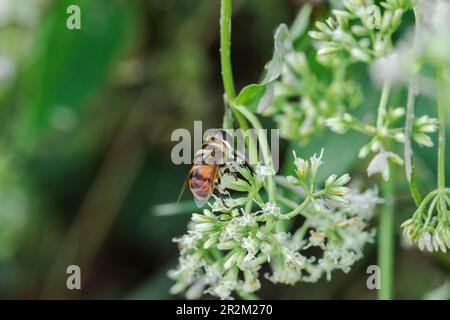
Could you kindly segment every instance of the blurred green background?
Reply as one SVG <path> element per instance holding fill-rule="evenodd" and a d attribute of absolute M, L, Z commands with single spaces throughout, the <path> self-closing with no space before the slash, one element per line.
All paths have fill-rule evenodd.
<path fill-rule="evenodd" d="M 193 129 L 193 120 L 203 120 L 203 128 L 221 127 L 223 108 L 219 58 L 219 0 L 0 0 L 0 298 L 82 298 L 159 299 L 172 298 L 168 291 L 171 284 L 165 273 L 175 266 L 178 252 L 172 238 L 184 233 L 193 205 L 188 194 L 184 196 L 185 214 L 167 216 L 155 215 L 168 208 L 154 206 L 176 201 L 189 167 L 173 165 L 170 160 L 170 133 L 177 128 Z M 291 23 L 302 4 L 301 0 L 235 0 L 232 55 L 237 87 L 257 81 L 265 63 L 272 55 L 274 29 L 282 22 Z M 450 257 L 443 255 L 434 256 L 403 248 L 399 236 L 397 241 L 395 287 L 396 298 L 444 297 L 450 293 Z M 376 263 L 376 245 L 366 247 L 366 256 L 346 275 L 336 272 L 331 281 L 287 287 L 263 281 L 262 298 L 299 299 L 313 298 L 372 299 L 377 293 L 366 288 L 366 266 Z M 356 149 L 365 142 L 359 137 L 354 147 L 347 142 L 354 136 L 336 136 L 326 132 L 301 149 L 307 156 L 323 145 L 327 151 L 325 161 L 341 171 L 364 171 L 365 164 L 358 164 Z M 418 162 L 424 189 L 431 188 L 434 180 L 435 150 L 419 150 Z M 406 185 L 399 185 L 397 227 L 413 210 Z M 66 287 L 66 267 L 71 264 L 80 265 L 83 279 L 82 290 L 69 291 Z M 81 8 L 81 30 L 66 29 L 67 7 L 73 3 Z M 326 1 L 315 1 L 314 17 L 321 17 L 329 10 Z M 363 81 L 367 102 L 377 98 Z M 419 103 L 418 114 L 430 103 L 425 100 Z M 347 150 L 348 157 L 342 157 L 342 149 Z"/>

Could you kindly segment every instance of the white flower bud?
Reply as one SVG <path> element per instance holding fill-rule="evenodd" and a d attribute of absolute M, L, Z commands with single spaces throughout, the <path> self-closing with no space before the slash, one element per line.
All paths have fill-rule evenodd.
<path fill-rule="evenodd" d="M 310 173 L 313 178 L 315 178 L 318 169 L 323 162 L 321 159 L 322 159 L 323 153 L 324 150 L 322 149 L 320 154 L 318 158 L 315 153 L 313 156 L 313 157 L 310 158 Z"/>
<path fill-rule="evenodd" d="M 319 21 L 318 20 L 315 24 L 318 29 L 322 32 L 326 33 L 327 32 L 331 32 L 331 29 L 323 22 Z"/>
<path fill-rule="evenodd" d="M 322 41 L 326 41 L 330 39 L 330 36 L 323 32 L 313 31 L 309 31 L 308 34 L 311 38 Z"/>
<path fill-rule="evenodd" d="M 294 150 L 294 159 L 295 157 L 294 164 L 297 168 L 296 173 L 297 175 L 300 180 L 303 180 L 308 176 L 309 172 L 309 163 L 305 160 L 301 158 L 297 158 L 297 157 Z"/>
<path fill-rule="evenodd" d="M 224 268 L 225 270 L 229 269 L 237 263 L 238 259 L 240 259 L 242 255 L 243 254 L 239 251 L 235 251 L 231 253 L 230 253 L 227 258 L 224 264 Z"/>
<path fill-rule="evenodd" d="M 383 16 L 382 18 L 381 31 L 384 33 L 388 33 L 389 29 L 391 28 L 392 14 L 390 11 L 385 11 Z"/>
<path fill-rule="evenodd" d="M 396 141 L 402 143 L 404 143 L 406 139 L 406 137 L 404 133 L 400 132 L 398 133 L 396 133 L 394 138 L 395 138 Z"/>
<path fill-rule="evenodd" d="M 200 223 L 195 225 L 195 230 L 199 232 L 204 232 L 213 231 L 216 227 L 217 226 L 213 223 Z"/>
<path fill-rule="evenodd" d="M 340 186 L 346 185 L 351 179 L 350 175 L 346 173 L 347 174 L 342 175 L 339 179 L 336 180 L 335 185 Z"/>
<path fill-rule="evenodd" d="M 347 125 L 346 124 L 341 117 L 334 117 L 334 118 L 330 118 L 325 120 L 325 125 L 335 132 L 341 134 L 345 133 L 348 129 Z"/>
<path fill-rule="evenodd" d="M 330 47 L 325 47 L 318 50 L 317 55 L 323 57 L 328 56 L 337 52 L 341 50 L 341 49 L 337 47 L 329 46 Z"/>
<path fill-rule="evenodd" d="M 351 31 L 356 35 L 359 36 L 365 36 L 369 34 L 370 32 L 370 30 L 363 26 L 359 25 L 355 25 L 351 27 Z"/>
<path fill-rule="evenodd" d="M 371 59 L 370 55 L 361 49 L 357 47 L 355 47 L 351 49 L 351 53 L 352 57 L 358 60 L 368 63 L 372 60 Z"/>
<path fill-rule="evenodd" d="M 370 151 L 370 146 L 367 144 L 365 145 L 361 148 L 359 152 L 358 157 L 363 159 L 366 158 Z"/>
<path fill-rule="evenodd" d="M 327 179 L 324 184 L 325 185 L 325 189 L 326 188 L 330 186 L 336 181 L 337 177 L 334 173 L 333 175 L 332 175 L 328 178 Z"/>
<path fill-rule="evenodd" d="M 426 147 L 432 147 L 433 145 L 433 143 L 431 139 L 428 135 L 421 133 L 416 133 L 418 134 L 413 134 L 413 139 L 420 145 Z"/>
<path fill-rule="evenodd" d="M 390 116 L 394 119 L 398 119 L 404 116 L 405 114 L 405 108 L 403 107 L 398 107 L 392 110 L 391 109 Z"/>

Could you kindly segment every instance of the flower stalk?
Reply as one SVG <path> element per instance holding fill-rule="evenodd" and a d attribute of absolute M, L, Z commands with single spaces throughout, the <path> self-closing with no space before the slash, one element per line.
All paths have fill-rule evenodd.
<path fill-rule="evenodd" d="M 385 203 L 380 213 L 379 219 L 378 242 L 378 261 L 381 271 L 381 288 L 378 292 L 378 298 L 382 300 L 390 300 L 393 296 L 393 270 L 394 248 L 394 209 L 395 181 L 392 172 L 393 167 L 388 161 L 387 165 L 391 174 L 390 180 L 381 182 L 382 195 L 385 200 Z M 390 94 L 391 86 L 388 82 L 384 82 L 378 109 L 377 129 L 382 130 L 387 111 L 387 107 Z"/>
<path fill-rule="evenodd" d="M 391 88 L 391 86 L 389 82 L 385 82 L 383 86 L 383 87 L 379 104 L 378 108 L 377 127 L 378 130 L 382 129 L 387 112 L 387 106 L 390 94 Z"/>
<path fill-rule="evenodd" d="M 446 136 L 446 121 L 445 116 L 446 92 L 448 88 L 445 76 L 445 69 L 438 72 L 437 95 L 438 121 L 439 119 L 438 145 L 438 189 L 442 191 L 445 189 L 445 158 Z"/>
<path fill-rule="evenodd" d="M 232 0 L 222 0 L 221 4 L 220 27 L 220 49 L 221 71 L 225 95 L 225 112 L 223 126 L 226 129 L 233 127 L 233 116 L 234 116 L 240 127 L 244 130 L 248 129 L 248 125 L 242 115 L 237 112 L 235 112 L 229 107 L 236 97 L 236 93 L 231 62 L 231 31 L 232 9 Z"/>
<path fill-rule="evenodd" d="M 391 300 L 393 297 L 393 285 L 394 263 L 394 208 L 395 204 L 394 200 L 395 192 L 395 182 L 392 176 L 388 181 L 382 182 L 381 187 L 382 195 L 385 202 L 381 210 L 379 218 L 378 239 L 378 261 L 381 272 L 381 287 L 378 293 L 378 299 L 383 300 Z M 393 164 L 388 164 L 391 170 L 393 169 Z"/>
<path fill-rule="evenodd" d="M 231 56 L 230 48 L 231 46 L 231 26 L 232 4 L 232 0 L 222 0 L 221 5 L 220 32 L 220 45 L 221 69 L 224 88 L 227 101 L 232 101 L 236 98 L 236 93 L 234 84 L 233 75 L 230 56 Z"/>

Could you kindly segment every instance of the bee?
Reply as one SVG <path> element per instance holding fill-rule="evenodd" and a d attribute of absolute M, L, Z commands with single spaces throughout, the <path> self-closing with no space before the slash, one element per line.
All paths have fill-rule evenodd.
<path fill-rule="evenodd" d="M 196 152 L 194 159 L 194 163 L 188 174 L 187 181 L 190 190 L 193 195 L 195 202 L 198 207 L 203 207 L 214 192 L 220 182 L 220 178 L 227 166 L 233 158 L 233 151 L 231 146 L 224 138 L 224 132 L 220 131 L 207 137 L 203 143 L 202 148 Z M 180 199 L 186 187 L 186 181 L 180 195 Z"/>

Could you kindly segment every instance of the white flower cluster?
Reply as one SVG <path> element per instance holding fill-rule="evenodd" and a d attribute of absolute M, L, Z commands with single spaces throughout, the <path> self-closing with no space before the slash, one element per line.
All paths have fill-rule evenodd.
<path fill-rule="evenodd" d="M 355 0 L 345 0 L 343 10 L 333 10 L 333 15 L 324 22 L 316 22 L 318 31 L 312 31 L 308 34 L 319 42 L 318 58 L 323 61 L 342 64 L 344 60 L 350 63 L 359 61 L 370 63 L 376 61 L 375 65 L 380 65 L 379 61 L 388 60 L 387 56 L 393 52 L 391 35 L 399 28 L 402 16 L 408 10 L 413 8 L 415 1 L 411 0 L 390 0 L 382 2 L 378 5 L 373 1 Z M 351 129 L 368 135 L 373 138 L 359 150 L 359 158 L 366 158 L 370 153 L 374 154 L 367 170 L 369 176 L 380 172 L 385 180 L 389 180 L 389 170 L 388 161 L 402 166 L 404 162 L 399 155 L 387 149 L 388 141 L 404 143 L 406 139 L 404 126 L 398 126 L 399 122 L 405 120 L 406 112 L 404 107 L 389 108 L 384 105 L 384 109 L 380 110 L 376 125 L 367 124 L 346 112 L 327 118 L 324 124 L 336 133 L 342 134 Z M 434 144 L 429 135 L 437 130 L 437 120 L 428 116 L 423 116 L 413 120 L 411 138 L 421 146 L 430 147 Z M 390 88 L 382 91 L 389 97 Z M 411 45 L 405 50 L 410 51 Z M 393 68 L 387 67 L 388 71 Z"/>
<path fill-rule="evenodd" d="M 271 270 L 263 275 L 272 282 L 292 285 L 301 282 L 317 282 L 324 274 L 329 280 L 334 269 L 348 272 L 353 264 L 362 257 L 362 251 L 365 244 L 372 241 L 374 233 L 366 230 L 369 221 L 373 215 L 375 206 L 379 201 L 376 190 L 368 190 L 362 194 L 344 186 L 350 179 L 347 174 L 340 177 L 333 175 L 328 178 L 322 189 L 317 190 L 315 180 L 318 168 L 322 165 L 321 156 L 314 156 L 307 160 L 295 157 L 296 176 L 288 179 L 296 185 L 307 187 L 305 200 L 299 205 L 292 205 L 292 211 L 283 214 L 284 202 L 296 203 L 292 200 L 259 202 L 260 197 L 255 195 L 261 186 L 255 184 L 259 177 L 254 176 L 245 189 L 251 197 L 222 199 L 216 198 L 210 209 L 204 209 L 202 214 L 193 213 L 188 233 L 174 240 L 179 245 L 180 253 L 179 264 L 177 268 L 169 272 L 169 276 L 177 282 L 170 291 L 175 294 L 185 291 L 188 298 L 197 298 L 206 293 L 225 299 L 233 298 L 235 294 L 242 296 L 258 291 L 261 287 L 260 278 L 261 268 L 268 263 Z M 305 218 L 302 226 L 296 230 L 289 230 L 284 222 L 297 216 L 299 214 Z M 308 250 L 313 247 L 320 249 L 318 255 L 316 250 Z M 256 211 L 252 208 L 255 204 L 258 208 Z"/>
<path fill-rule="evenodd" d="M 379 129 L 371 125 L 361 123 L 358 119 L 347 113 L 345 113 L 336 117 L 329 118 L 325 121 L 325 125 L 329 127 L 333 131 L 340 134 L 346 133 L 349 129 L 353 129 L 377 137 L 364 146 L 360 151 L 359 155 L 362 159 L 367 156 L 369 152 L 376 152 L 381 150 L 381 140 L 386 139 L 391 139 L 400 143 L 405 143 L 405 136 L 403 128 L 389 128 L 394 124 L 401 120 L 404 120 L 406 112 L 404 107 L 398 107 L 387 110 L 383 128 Z M 418 118 L 414 119 L 412 130 L 412 137 L 420 146 L 427 147 L 432 147 L 433 143 L 429 135 L 437 130 L 437 119 L 425 115 Z"/>
<path fill-rule="evenodd" d="M 298 17 L 289 30 L 283 25 L 282 29 L 284 36 L 275 42 L 282 43 L 282 53 L 277 61 L 280 71 L 276 80 L 270 84 L 271 99 L 265 108 L 257 111 L 267 116 L 272 116 L 277 123 L 281 136 L 290 140 L 299 140 L 303 143 L 307 143 L 312 136 L 323 129 L 326 119 L 340 114 L 350 108 L 356 108 L 362 103 L 363 97 L 361 87 L 358 82 L 345 79 L 347 65 L 343 63 L 330 71 L 330 77 L 317 75 L 317 65 L 311 62 L 303 50 L 299 50 L 294 45 L 306 31 L 312 8 L 309 4 L 305 4 L 299 13 Z M 300 19 L 305 27 L 300 32 L 298 27 Z"/>
<path fill-rule="evenodd" d="M 402 1 L 390 0 L 385 1 L 378 5 L 372 0 L 343 0 L 344 10 L 333 10 L 333 17 L 329 17 L 325 22 L 316 22 L 317 31 L 312 31 L 308 34 L 318 41 L 319 50 L 318 57 L 324 62 L 329 62 L 334 64 L 339 63 L 343 60 L 349 59 L 353 62 L 360 61 L 367 63 L 371 62 L 376 58 L 385 55 L 391 46 L 391 37 L 400 25 L 402 17 L 405 11 L 412 8 L 414 4 L 414 0 L 404 0 Z"/>
<path fill-rule="evenodd" d="M 357 82 L 340 78 L 336 76 L 329 79 L 317 76 L 313 67 L 309 63 L 305 53 L 291 49 L 283 62 L 285 66 L 279 80 L 273 84 L 274 92 L 268 108 L 262 113 L 267 116 L 273 116 L 278 125 L 282 137 L 293 140 L 300 140 L 305 143 L 316 133 L 323 129 L 327 119 L 339 115 L 348 109 L 352 109 L 361 105 L 363 98 L 361 87 Z M 345 73 L 346 66 L 342 65 L 336 74 Z"/>
<path fill-rule="evenodd" d="M 404 237 L 409 242 L 416 242 L 420 250 L 426 250 L 430 252 L 439 251 L 446 253 L 449 248 L 450 250 L 450 189 L 447 188 L 443 190 L 438 189 L 430 193 L 422 202 L 412 217 L 402 224 Z"/>
<path fill-rule="evenodd" d="M 435 76 L 429 76 L 440 69 L 445 75 L 450 66 L 450 41 L 448 35 L 450 28 L 450 2 L 446 0 L 417 0 L 415 9 L 416 19 L 416 25 L 413 35 L 409 35 L 400 41 L 391 53 L 377 60 L 372 66 L 372 76 L 379 82 L 388 81 L 394 83 L 411 85 L 412 92 L 435 97 L 436 92 L 435 83 Z M 448 188 L 439 188 L 429 193 L 420 204 L 413 216 L 402 224 L 404 237 L 407 241 L 416 243 L 421 250 L 446 252 L 450 247 L 450 215 L 449 210 L 450 204 Z M 429 135 L 437 130 L 438 124 L 437 120 L 426 115 L 418 118 L 414 118 L 414 102 L 411 109 L 410 115 L 413 120 L 411 134 L 411 138 L 421 146 L 430 147 L 434 144 Z M 385 165 L 386 161 L 379 156 L 373 167 L 380 168 L 376 171 L 387 170 Z M 409 175 L 412 170 L 410 162 Z M 409 146 L 409 153 L 412 154 L 412 150 Z"/>
<path fill-rule="evenodd" d="M 359 158 L 365 158 L 371 153 L 375 153 L 367 169 L 368 177 L 380 172 L 385 180 L 389 180 L 389 170 L 388 161 L 399 165 L 403 165 L 404 161 L 398 154 L 384 149 L 384 141 L 389 140 L 400 143 L 405 143 L 404 127 L 392 127 L 400 120 L 404 120 L 405 116 L 405 109 L 401 107 L 387 109 L 387 114 L 383 117 L 381 125 L 376 127 L 362 122 L 356 118 L 347 113 L 340 116 L 327 119 L 325 123 L 332 131 L 342 134 L 351 129 L 361 132 L 373 137 L 373 138 L 359 150 Z M 411 135 L 412 139 L 421 146 L 426 147 L 432 147 L 433 143 L 430 134 L 437 130 L 437 119 L 425 115 L 415 119 L 414 118 Z"/>
<path fill-rule="evenodd" d="M 448 30 L 450 30 L 450 2 L 446 0 L 417 0 L 416 9 L 416 25 L 415 30 L 400 40 L 392 52 L 376 61 L 371 68 L 372 77 L 378 82 L 389 81 L 393 83 L 408 84 L 413 76 L 417 84 L 417 91 L 423 94 L 434 97 L 435 93 L 434 84 L 434 77 L 430 77 L 429 68 L 439 69 L 450 64 L 450 40 L 448 36 Z"/>

